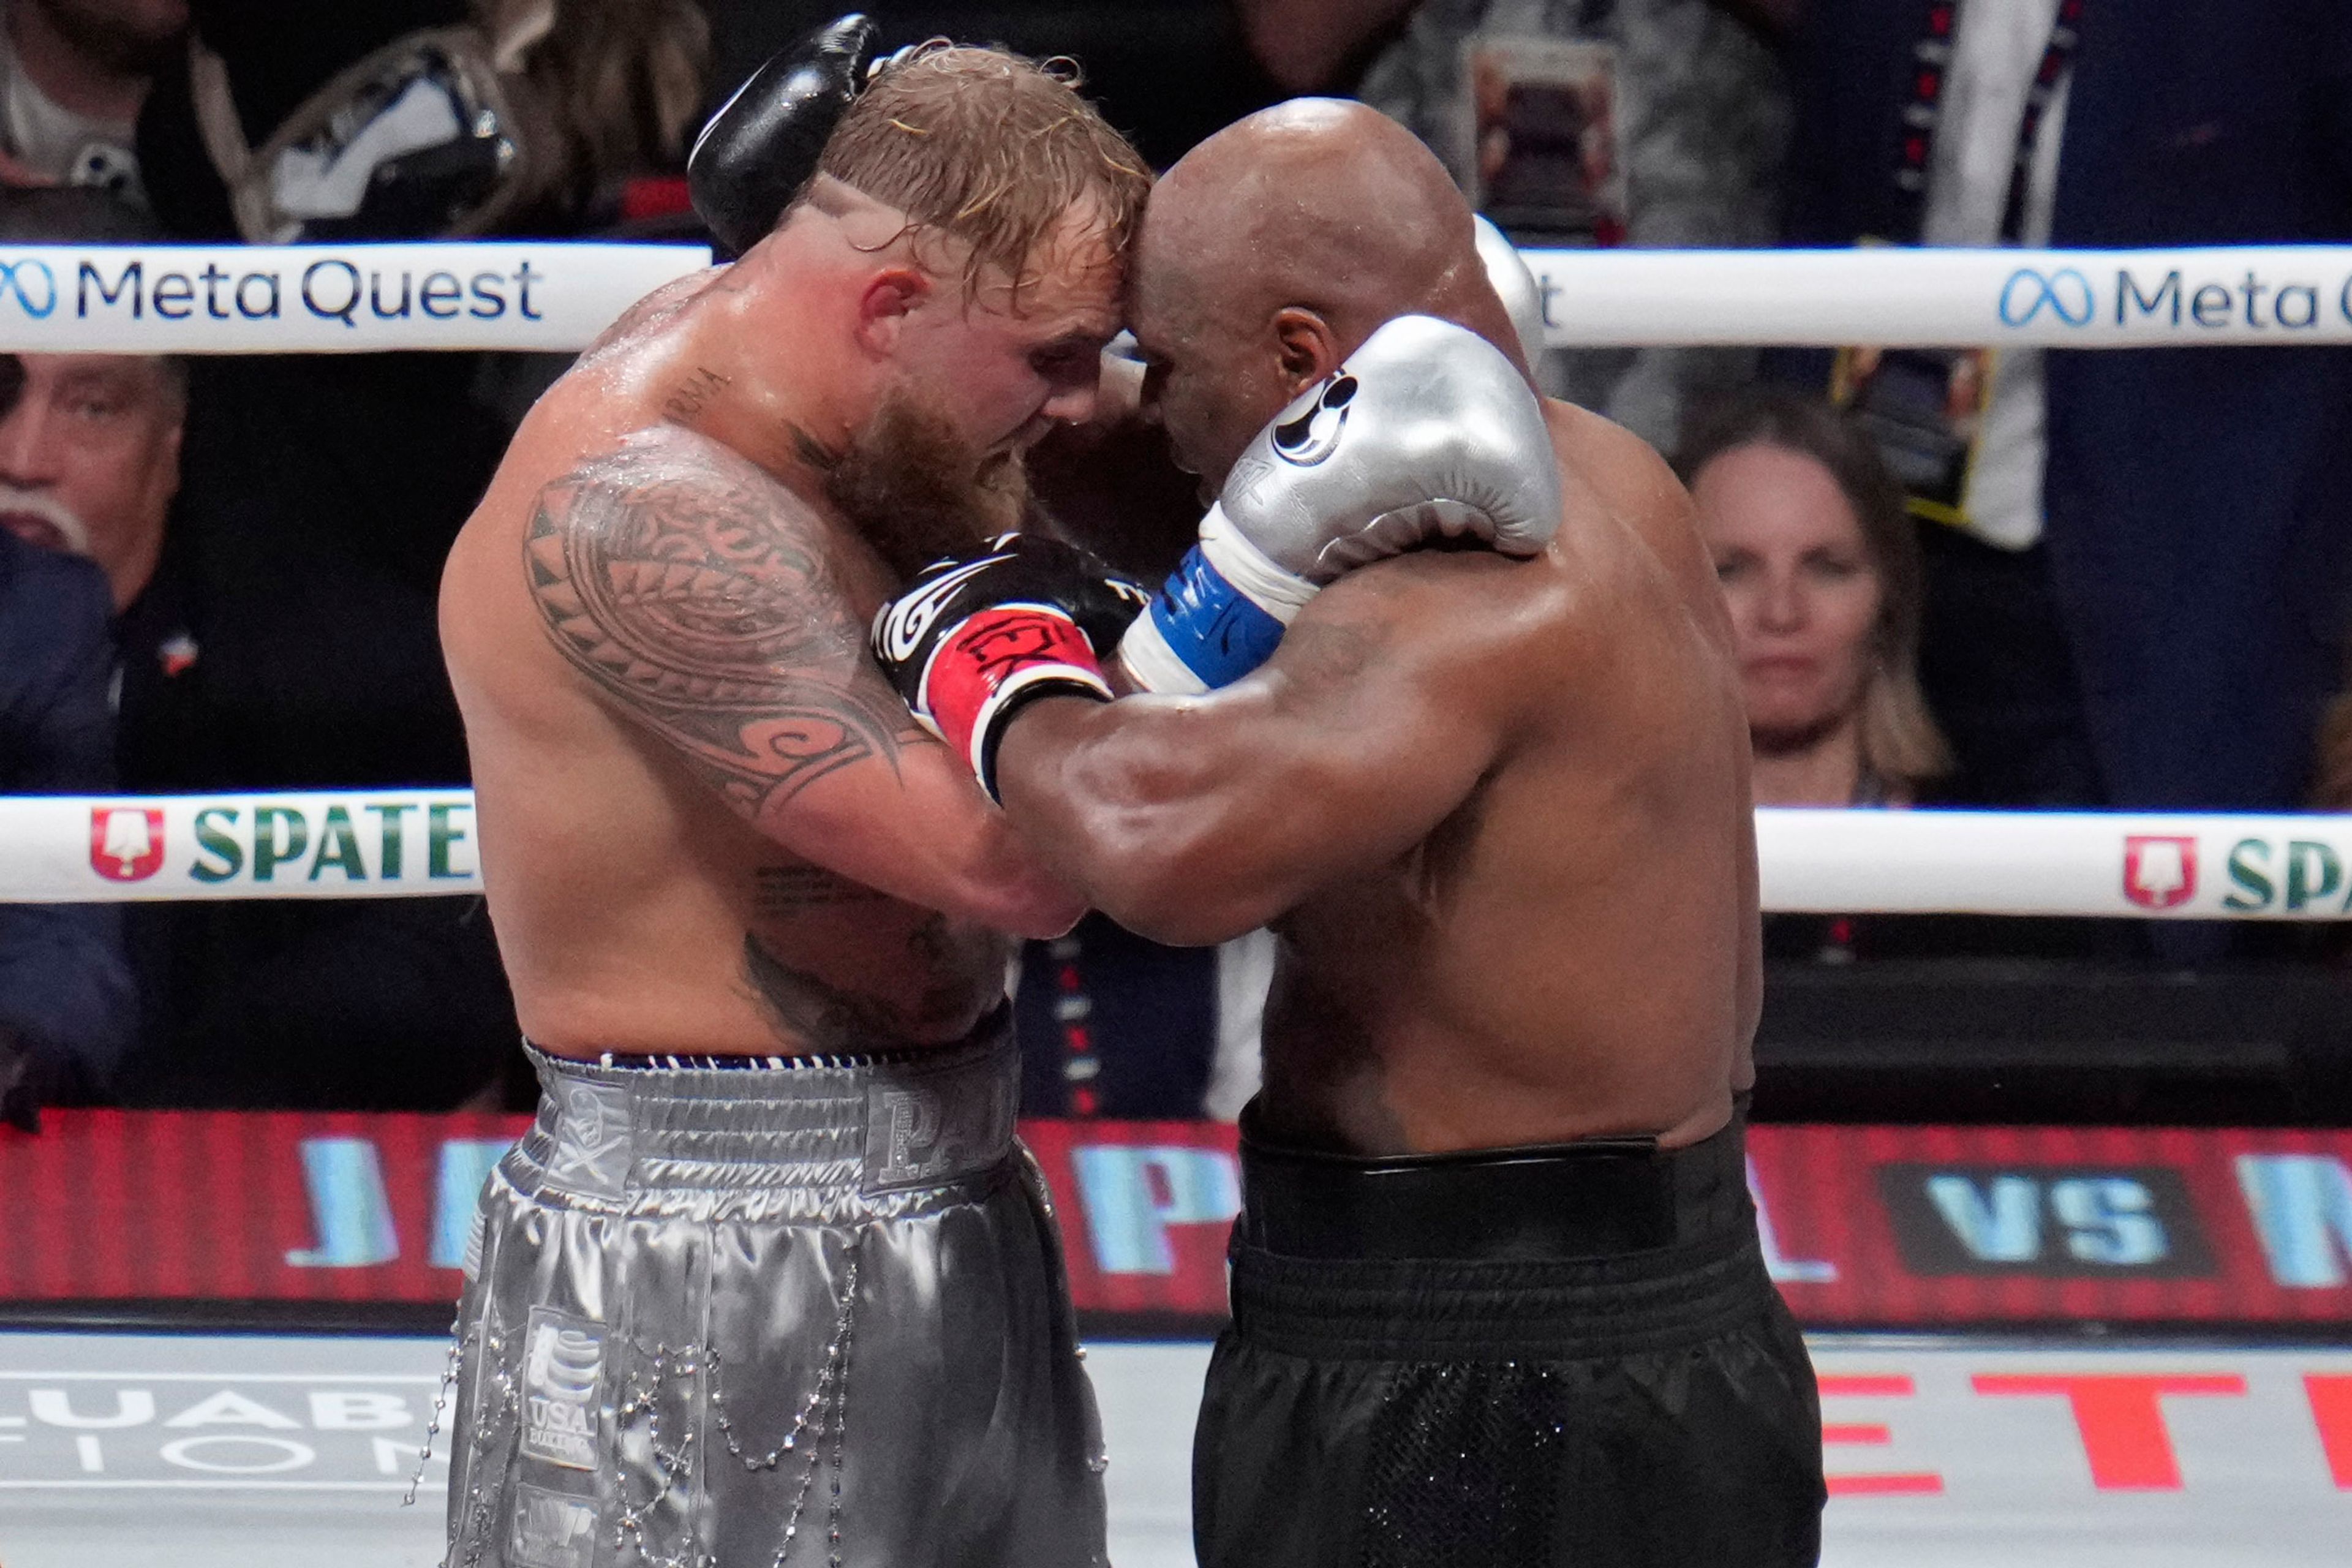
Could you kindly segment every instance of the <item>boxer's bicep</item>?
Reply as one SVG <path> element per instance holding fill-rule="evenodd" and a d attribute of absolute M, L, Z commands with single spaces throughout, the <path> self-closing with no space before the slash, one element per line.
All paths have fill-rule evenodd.
<path fill-rule="evenodd" d="M 1053 923 L 1072 902 L 1024 853 L 960 765 L 915 722 L 866 652 L 866 633 L 797 500 L 750 466 L 699 453 L 631 449 L 589 463 L 541 490 L 524 545 L 524 569 L 548 638 L 596 697 L 649 734 L 761 832 L 798 854 L 883 891 L 963 916 L 1018 926 Z"/>
<path fill-rule="evenodd" d="M 1211 855 L 1210 871 L 1242 897 L 1234 919 L 1253 913 L 1260 925 L 1334 880 L 1376 868 L 1409 852 L 1465 803 L 1492 765 L 1500 747 L 1496 707 L 1481 689 L 1483 671 L 1444 635 L 1424 636 L 1389 621 L 1300 617 L 1260 678 L 1272 689 L 1225 760 L 1218 805 L 1227 853 Z"/>

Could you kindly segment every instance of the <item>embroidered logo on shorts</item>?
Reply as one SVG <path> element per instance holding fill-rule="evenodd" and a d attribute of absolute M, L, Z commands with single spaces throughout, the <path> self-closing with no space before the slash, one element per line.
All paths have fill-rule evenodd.
<path fill-rule="evenodd" d="M 964 1068 L 940 1074 L 932 1085 L 906 1082 L 877 1084 L 869 1092 L 866 1184 L 868 1190 L 924 1184 L 982 1169 L 1009 1148 L 1015 1110 L 1015 1089 L 991 1066 L 983 1064 L 978 1070 Z"/>
<path fill-rule="evenodd" d="M 560 1112 L 555 1133 L 555 1146 L 547 1163 L 548 1180 L 559 1186 L 591 1196 L 617 1197 L 622 1194 L 633 1158 L 626 1091 L 617 1085 L 572 1079 L 554 1091 Z"/>
<path fill-rule="evenodd" d="M 523 1455 L 572 1469 L 596 1470 L 604 1331 L 602 1325 L 542 1308 L 533 1308 L 528 1321 L 521 1392 L 523 1410 L 521 1448 Z"/>
<path fill-rule="evenodd" d="M 526 1484 L 520 1486 L 507 1556 L 515 1563 L 532 1568 L 592 1568 L 598 1515 L 593 1500 L 573 1497 Z"/>

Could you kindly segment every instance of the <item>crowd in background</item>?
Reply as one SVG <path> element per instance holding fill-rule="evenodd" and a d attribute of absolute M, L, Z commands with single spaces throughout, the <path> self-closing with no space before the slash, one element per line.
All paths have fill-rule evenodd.
<path fill-rule="evenodd" d="M 1932 353 L 1857 345 L 1834 354 L 1699 348 L 1553 351 L 1538 370 L 1547 389 L 1616 417 L 1676 459 L 1719 570 L 1739 644 L 1763 804 L 2281 809 L 2352 802 L 2352 720 L 2338 710 L 2352 556 L 2352 350 Z M 2352 240 L 2352 15 L 2326 0 L 2216 7 L 2163 0 L 1128 0 L 1116 6 L 920 0 L 874 8 L 895 42 L 942 34 L 1077 58 L 1109 115 L 1160 167 L 1240 113 L 1297 92 L 1356 94 L 1422 134 L 1515 240 L 1535 246 L 2177 245 Z M 434 631 L 437 571 L 523 408 L 560 366 L 524 356 L 446 353 L 180 359 L 129 355 L 0 357 L 0 793 L 168 793 L 463 784 L 467 758 Z M 0 244 L 693 235 L 677 176 L 692 128 L 764 57 L 831 16 L 831 0 L 0 0 Z M 489 924 L 478 900 L 0 906 L 0 1115 L 53 1103 L 438 1109 L 510 1099 L 520 1058 Z M 1034 1114 L 1229 1115 L 1247 1094 L 1270 938 L 1204 953 L 1154 948 L 1098 918 L 1024 958 L 1019 1008 Z M 1183 549 L 1194 503 L 1148 429 L 1070 433 L 1036 456 L 1040 492 L 1152 579 Z M 2176 963 L 2214 963 L 2261 939 L 2198 924 L 2078 934 L 2085 952 L 2130 947 Z M 1873 951 L 1851 921 L 1781 923 L 1773 950 L 1799 961 Z M 511 153 L 487 164 L 426 112 L 441 101 L 497 118 Z M 379 117 L 399 142 L 340 182 L 331 158 Z"/>

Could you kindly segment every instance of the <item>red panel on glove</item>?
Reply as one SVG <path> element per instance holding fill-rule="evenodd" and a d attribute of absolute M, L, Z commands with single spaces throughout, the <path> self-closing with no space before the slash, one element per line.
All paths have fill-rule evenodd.
<path fill-rule="evenodd" d="M 980 611 L 951 629 L 937 647 L 923 676 L 923 703 L 945 740 L 982 773 L 974 736 L 985 734 L 989 719 L 1013 694 L 1045 683 L 1059 683 L 1108 699 L 1111 694 L 1089 640 L 1067 616 L 1057 610 L 1034 605 L 1004 605 Z"/>

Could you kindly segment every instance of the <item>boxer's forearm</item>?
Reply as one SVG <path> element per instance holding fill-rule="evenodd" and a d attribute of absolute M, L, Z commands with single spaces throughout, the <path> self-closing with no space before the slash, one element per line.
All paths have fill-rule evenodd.
<path fill-rule="evenodd" d="M 1055 873 L 1079 888 L 1095 907 L 1138 933 L 1174 945 L 1210 945 L 1254 929 L 1295 902 L 1297 893 L 1275 879 L 1267 849 L 1249 829 L 1246 784 L 1218 766 L 1228 747 L 1216 721 L 1190 700 L 1142 698 L 1108 705 L 1067 699 L 1034 702 L 1011 724 L 997 755 L 997 776 L 1007 818 Z"/>
<path fill-rule="evenodd" d="M 798 856 L 892 897 L 1018 936 L 1040 939 L 1061 935 L 1084 914 L 1088 900 L 1053 869 L 982 796 L 966 770 L 944 747 L 927 740 L 906 746 L 892 771 L 866 767 L 845 769 L 805 788 L 762 829 Z"/>
<path fill-rule="evenodd" d="M 1141 934 L 1184 946 L 1226 941 L 1287 911 L 1315 889 L 1406 852 L 1467 797 L 1496 752 L 1514 681 L 1499 669 L 1477 616 L 1482 574 L 1513 567 L 1492 558 L 1449 558 L 1375 564 L 1339 580 L 1301 613 L 1264 669 L 1205 698 L 1134 697 L 1109 703 L 1054 698 L 1030 703 L 1011 718 L 996 757 L 996 778 L 1008 818 L 1054 869 L 1083 889 L 1098 908 Z"/>

